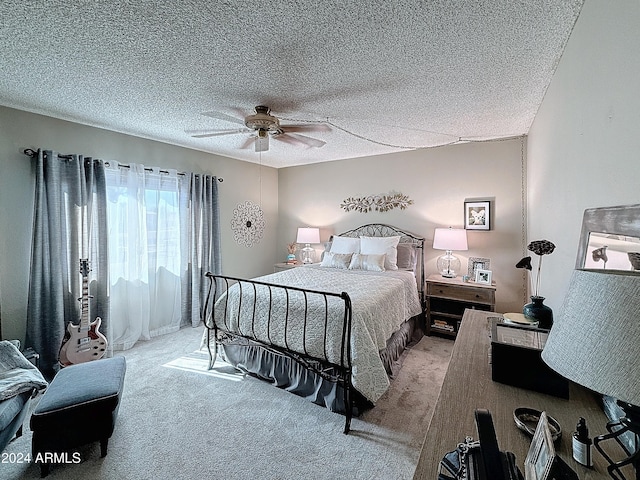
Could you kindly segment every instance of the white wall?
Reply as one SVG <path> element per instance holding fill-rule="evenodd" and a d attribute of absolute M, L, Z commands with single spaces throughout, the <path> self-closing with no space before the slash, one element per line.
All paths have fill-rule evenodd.
<path fill-rule="evenodd" d="M 546 238 L 557 244 L 557 251 L 544 260 L 541 294 L 547 297 L 547 303 L 557 311 L 561 305 L 575 261 L 583 213 L 586 208 L 640 203 L 640 134 L 640 33 L 640 3 L 636 0 L 586 0 L 579 18 L 528 136 L 528 168 L 529 240 Z"/>
<path fill-rule="evenodd" d="M 135 163 L 201 173 L 210 173 L 225 179 L 219 186 L 221 213 L 223 272 L 229 275 L 249 277 L 271 272 L 276 254 L 276 240 L 278 224 L 278 175 L 275 169 L 148 140 L 76 124 L 26 112 L 0 107 L 0 303 L 2 326 L 2 338 L 18 338 L 24 340 L 28 294 L 34 191 L 34 180 L 30 159 L 22 153 L 25 148 L 39 148 L 56 150 L 62 153 L 77 153 L 122 163 Z M 234 243 L 231 227 L 232 212 L 235 206 L 248 200 L 258 204 L 261 198 L 267 222 L 265 237 L 260 244 L 251 249 Z"/>
<path fill-rule="evenodd" d="M 279 169 L 279 217 L 278 254 L 282 262 L 286 255 L 286 244 L 295 241 L 297 228 L 301 226 L 316 226 L 321 228 L 321 241 L 327 241 L 330 235 L 369 223 L 384 223 L 396 226 L 427 238 L 425 255 L 427 275 L 436 272 L 435 261 L 444 252 L 431 249 L 434 228 L 444 226 L 463 227 L 463 201 L 474 199 L 491 199 L 493 208 L 493 225 L 491 231 L 468 231 L 469 251 L 455 253 L 462 259 L 463 269 L 466 273 L 468 257 L 489 257 L 497 286 L 497 310 L 502 311 L 521 311 L 525 299 L 522 270 L 515 269 L 515 265 L 522 255 L 523 244 L 522 217 L 522 139 L 459 145 L 303 166 Z M 405 210 L 366 213 L 346 212 L 340 208 L 341 202 L 348 197 L 359 197 L 399 190 L 416 202 Z"/>

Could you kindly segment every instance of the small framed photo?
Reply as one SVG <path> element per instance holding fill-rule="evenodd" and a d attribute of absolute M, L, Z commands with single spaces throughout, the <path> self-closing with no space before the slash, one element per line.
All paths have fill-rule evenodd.
<path fill-rule="evenodd" d="M 476 201 L 474 202 L 464 202 L 464 221 L 465 229 L 472 230 L 490 230 L 491 213 L 490 210 L 490 201 Z"/>
<path fill-rule="evenodd" d="M 488 270 L 490 269 L 490 259 L 486 258 L 478 257 L 470 257 L 468 261 L 468 274 L 469 278 L 475 280 L 476 271 L 479 269 Z"/>
<path fill-rule="evenodd" d="M 555 462 L 554 461 L 556 457 L 555 450 L 549 427 L 546 412 L 542 412 L 532 440 L 531 445 L 525 460 L 525 476 L 526 480 L 547 480 L 551 472 Z"/>
<path fill-rule="evenodd" d="M 492 271 L 488 270 L 481 269 L 477 269 L 475 275 L 475 282 L 480 284 L 484 284 L 491 285 L 492 283 Z"/>

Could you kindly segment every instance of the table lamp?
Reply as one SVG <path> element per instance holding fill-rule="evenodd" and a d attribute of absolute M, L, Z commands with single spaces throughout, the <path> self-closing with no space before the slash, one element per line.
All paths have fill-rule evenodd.
<path fill-rule="evenodd" d="M 298 228 L 297 235 L 297 243 L 304 243 L 305 247 L 301 251 L 301 259 L 304 264 L 309 264 L 314 262 L 315 250 L 309 245 L 313 243 L 316 244 L 320 243 L 319 232 L 319 228 L 303 227 Z"/>
<path fill-rule="evenodd" d="M 578 270 L 573 272 L 567 293 L 559 315 L 552 327 L 541 358 L 554 370 L 565 377 L 596 392 L 615 398 L 624 413 L 624 417 L 606 425 L 609 433 L 594 438 L 594 445 L 609 463 L 608 472 L 612 478 L 620 480 L 625 478 L 620 468 L 626 465 L 635 465 L 636 479 L 640 478 L 640 451 L 628 451 L 619 440 L 621 435 L 630 432 L 640 436 L 640 382 L 637 375 L 640 370 L 640 272 L 607 270 Z M 625 458 L 617 463 L 607 455 L 600 443 L 615 438 L 624 451 Z"/>
<path fill-rule="evenodd" d="M 465 229 L 454 229 L 450 227 L 448 228 L 436 228 L 434 233 L 433 248 L 447 251 L 437 259 L 437 268 L 443 277 L 451 278 L 455 278 L 461 267 L 461 263 L 459 259 L 452 254 L 452 251 L 464 251 L 468 250 L 467 237 Z"/>

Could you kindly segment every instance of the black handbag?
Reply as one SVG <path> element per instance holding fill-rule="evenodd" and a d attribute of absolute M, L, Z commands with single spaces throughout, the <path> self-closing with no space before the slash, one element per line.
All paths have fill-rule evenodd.
<path fill-rule="evenodd" d="M 511 452 L 500 451 L 498 445 L 491 415 L 488 410 L 479 409 L 474 412 L 479 441 L 474 441 L 471 437 L 467 437 L 455 450 L 446 454 L 440 462 L 438 480 L 523 480 L 523 476 L 516 463 L 515 455 Z"/>

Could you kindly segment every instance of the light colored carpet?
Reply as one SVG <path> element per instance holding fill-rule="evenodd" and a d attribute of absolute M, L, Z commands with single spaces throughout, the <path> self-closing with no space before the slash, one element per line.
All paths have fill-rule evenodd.
<path fill-rule="evenodd" d="M 127 360 L 125 387 L 115 431 L 109 443 L 108 456 L 100 458 L 98 443 L 81 448 L 81 464 L 58 464 L 51 467 L 50 479 L 262 479 L 409 479 L 413 476 L 421 447 L 446 370 L 453 345 L 451 340 L 427 336 L 407 352 L 403 367 L 390 389 L 371 410 L 353 420 L 351 434 L 343 435 L 344 417 L 220 364 L 211 373 L 203 370 L 203 354 L 197 352 L 203 328 L 186 328 L 176 333 L 144 342 L 124 354 Z M 0 478 L 40 478 L 38 465 L 16 461 L 30 454 L 31 434 L 26 420 L 24 435 L 11 443 L 1 455 Z"/>

